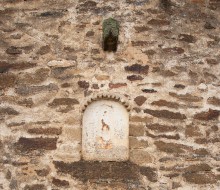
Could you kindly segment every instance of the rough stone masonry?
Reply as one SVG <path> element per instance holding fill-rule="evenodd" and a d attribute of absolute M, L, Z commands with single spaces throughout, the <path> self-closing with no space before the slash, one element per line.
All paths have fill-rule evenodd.
<path fill-rule="evenodd" d="M 220 189 L 220 42 L 220 0 L 105 0 L 0 0 L 0 7 L 0 189 L 7 190 L 56 190 L 60 189 L 79 190 L 107 190 L 168 190 L 172 189 L 185 190 L 215 190 Z M 122 96 L 128 101 L 131 108 L 129 115 L 129 160 L 122 162 L 111 162 L 87 161 L 83 160 L 81 155 L 83 106 L 98 93 L 110 93 Z M 104 52 L 102 48 L 102 24 L 104 20 L 111 17 L 116 19 L 120 25 L 118 47 L 116 52 Z"/>

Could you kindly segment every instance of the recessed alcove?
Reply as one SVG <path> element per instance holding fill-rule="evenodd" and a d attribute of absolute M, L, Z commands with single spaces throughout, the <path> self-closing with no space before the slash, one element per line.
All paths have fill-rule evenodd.
<path fill-rule="evenodd" d="M 129 115 L 127 109 L 119 102 L 113 100 L 103 99 L 94 101 L 88 105 L 84 112 L 83 116 L 82 125 L 82 156 L 84 160 L 93 161 L 124 161 L 128 160 L 129 156 L 129 143 L 128 139 L 129 131 Z"/>

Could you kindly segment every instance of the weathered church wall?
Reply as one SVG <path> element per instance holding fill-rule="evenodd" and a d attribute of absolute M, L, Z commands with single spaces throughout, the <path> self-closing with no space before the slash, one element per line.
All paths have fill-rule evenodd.
<path fill-rule="evenodd" d="M 1 0 L 0 5 L 0 150 L 0 189 L 22 189 L 27 190 L 48 189 L 141 189 L 178 189 L 182 190 L 189 189 L 203 190 L 220 188 L 220 137 L 219 128 L 220 100 L 220 6 L 218 0 L 175 0 L 169 1 L 143 0 L 107 0 L 103 1 L 93 0 Z M 92 98 L 106 98 L 109 93 L 113 98 L 119 96 L 118 102 L 129 107 L 129 160 L 122 162 L 112 162 L 84 161 L 81 154 L 82 146 L 82 125 L 83 111 Z M 120 25 L 118 48 L 116 52 L 104 52 L 102 48 L 102 24 L 103 20 L 110 17 L 117 19 Z"/>

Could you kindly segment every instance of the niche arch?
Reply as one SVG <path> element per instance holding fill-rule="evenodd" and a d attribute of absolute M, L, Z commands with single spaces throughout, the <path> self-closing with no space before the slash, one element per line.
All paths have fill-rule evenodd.
<path fill-rule="evenodd" d="M 86 103 L 84 107 L 84 111 L 82 121 L 82 156 L 84 160 L 95 161 L 125 161 L 129 159 L 129 105 L 127 101 L 119 96 L 107 94 L 102 94 L 96 96 L 92 98 Z"/>

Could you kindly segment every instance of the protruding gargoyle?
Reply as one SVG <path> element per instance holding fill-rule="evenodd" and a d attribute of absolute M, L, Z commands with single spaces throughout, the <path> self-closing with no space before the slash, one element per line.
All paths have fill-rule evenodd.
<path fill-rule="evenodd" d="M 112 18 L 107 18 L 109 19 L 104 20 L 103 25 L 103 47 L 104 51 L 111 51 L 115 52 L 117 49 L 118 40 L 119 32 L 119 25 L 118 21 Z"/>

